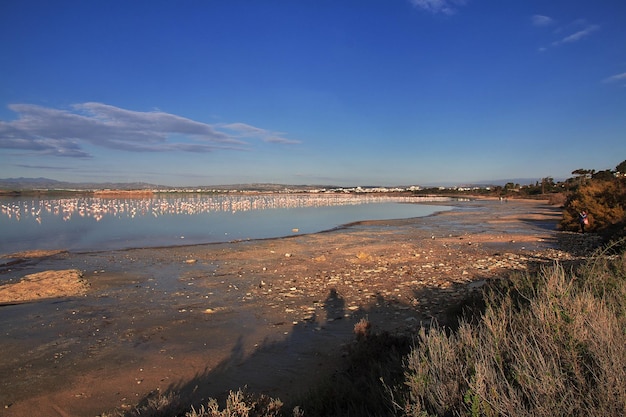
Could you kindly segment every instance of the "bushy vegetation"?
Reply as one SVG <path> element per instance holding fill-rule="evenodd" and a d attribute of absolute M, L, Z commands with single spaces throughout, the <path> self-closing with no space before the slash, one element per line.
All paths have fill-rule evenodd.
<path fill-rule="evenodd" d="M 601 233 L 608 239 L 616 239 L 626 236 L 626 176 L 624 172 L 626 168 L 626 160 L 613 171 L 605 171 L 597 172 L 586 170 L 575 170 L 580 175 L 575 179 L 571 179 L 569 184 L 575 184 L 569 193 L 564 208 L 563 218 L 560 225 L 565 230 L 575 231 L 579 229 L 578 216 L 581 211 L 585 210 L 588 214 L 590 221 L 588 228 L 589 231 Z"/>
<path fill-rule="evenodd" d="M 457 331 L 449 334 L 436 327 L 421 332 L 416 347 L 407 358 L 407 382 L 411 395 L 405 406 L 407 414 L 413 416 L 607 416 L 626 415 L 626 294 L 626 256 L 622 254 L 609 260 L 599 257 L 577 271 L 566 271 L 561 265 L 545 268 L 536 276 L 519 275 L 508 281 L 508 286 L 487 293 L 487 309 L 477 323 L 462 322 Z"/>
<path fill-rule="evenodd" d="M 200 406 L 199 410 L 193 409 L 185 414 L 185 417 L 273 417 L 281 415 L 281 409 L 283 404 L 280 400 L 271 398 L 266 396 L 257 396 L 251 395 L 242 390 L 229 393 L 224 409 L 220 409 L 218 402 L 214 399 L 210 399 L 206 407 Z M 300 417 L 303 415 L 298 408 L 294 408 L 293 413 L 293 417 Z"/>
<path fill-rule="evenodd" d="M 196 408 L 184 404 L 177 394 L 171 392 L 165 395 L 157 393 L 143 403 L 129 410 L 118 410 L 108 413 L 104 413 L 99 417 L 277 417 L 282 415 L 283 403 L 278 399 L 274 399 L 268 396 L 251 394 L 244 389 L 240 389 L 236 391 L 231 390 L 222 409 L 216 400 L 212 398 L 206 404 L 202 404 Z M 303 417 L 298 407 L 293 409 L 293 417 Z"/>

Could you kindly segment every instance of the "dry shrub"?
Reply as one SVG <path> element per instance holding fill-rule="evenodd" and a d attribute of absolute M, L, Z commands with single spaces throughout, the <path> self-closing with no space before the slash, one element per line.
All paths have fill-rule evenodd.
<path fill-rule="evenodd" d="M 436 327 L 420 332 L 418 343 L 406 360 L 406 381 L 411 394 L 405 405 L 406 414 L 416 416 L 436 415 L 481 416 L 533 416 L 576 415 L 613 416 L 626 414 L 626 258 L 623 254 L 580 269 L 579 276 L 565 271 L 559 263 L 544 269 L 536 276 L 523 275 L 512 278 L 512 285 L 507 292 L 491 292 L 487 297 L 487 307 L 480 321 L 474 325 L 463 321 L 455 333 L 448 334 Z"/>
<path fill-rule="evenodd" d="M 356 337 L 357 341 L 360 341 L 366 339 L 371 333 L 371 323 L 365 318 L 361 318 L 360 321 L 355 324 L 354 329 L 353 331 Z"/>
<path fill-rule="evenodd" d="M 188 408 L 182 402 L 180 396 L 172 392 L 168 392 L 164 394 L 157 390 L 151 393 L 138 405 L 131 407 L 125 407 L 100 414 L 100 417 L 167 417 L 176 416 L 184 412 Z"/>
<path fill-rule="evenodd" d="M 251 395 L 240 389 L 237 391 L 231 391 L 226 401 L 225 407 L 221 410 L 216 399 L 210 399 L 206 408 L 202 405 L 197 411 L 193 409 L 185 414 L 185 417 L 273 417 L 281 415 L 281 410 L 283 403 L 279 400 L 264 395 L 256 396 Z M 298 415 L 298 411 L 294 409 L 294 415 Z"/>
<path fill-rule="evenodd" d="M 197 410 L 189 405 L 184 405 L 179 396 L 172 392 L 165 394 L 156 392 L 137 406 L 127 410 L 118 410 L 108 413 L 103 413 L 100 417 L 174 417 L 178 416 L 191 417 L 276 417 L 284 415 L 281 411 L 283 404 L 280 400 L 263 395 L 250 395 L 244 388 L 236 391 L 230 391 L 223 410 L 219 405 L 217 400 L 210 398 L 206 406 L 202 405 Z M 303 417 L 300 409 L 294 409 L 292 416 L 297 417 Z"/>
<path fill-rule="evenodd" d="M 421 342 L 419 348 L 412 351 L 408 360 L 407 383 L 411 389 L 413 403 L 409 405 L 413 415 L 421 415 L 425 411 L 439 415 L 446 415 L 453 410 L 463 407 L 463 393 L 466 389 L 466 382 L 464 376 L 469 371 L 465 368 L 468 364 L 464 356 L 467 349 L 466 342 L 472 343 L 473 339 L 465 339 L 467 324 L 462 323 L 456 334 L 448 336 L 442 329 L 432 326 L 428 334 L 423 327 L 418 337 Z"/>
<path fill-rule="evenodd" d="M 611 229 L 618 225 L 623 225 L 626 221 L 626 178 L 615 178 L 611 181 L 599 180 L 592 180 L 582 185 L 573 193 L 569 197 L 564 207 L 563 218 L 559 224 L 563 230 L 577 231 L 579 227 L 578 220 L 578 213 L 584 210 L 588 212 L 590 224 L 586 230 L 594 232 L 603 232 Z"/>

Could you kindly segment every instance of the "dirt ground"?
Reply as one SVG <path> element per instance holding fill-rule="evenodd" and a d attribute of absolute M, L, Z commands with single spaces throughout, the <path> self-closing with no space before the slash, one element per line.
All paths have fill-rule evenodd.
<path fill-rule="evenodd" d="M 211 397 L 222 398 L 230 390 L 245 386 L 251 391 L 289 400 L 341 365 L 343 346 L 353 340 L 354 324 L 366 316 L 375 331 L 412 332 L 434 320 L 445 321 L 446 313 L 487 281 L 533 264 L 578 256 L 565 242 L 579 243 L 585 236 L 555 231 L 561 210 L 540 201 L 473 200 L 452 203 L 454 209 L 424 218 L 360 223 L 329 232 L 275 239 L 180 247 L 82 253 L 59 252 L 14 255 L 0 261 L 0 334 L 0 416 L 93 416 L 115 409 L 128 409 L 157 393 L 176 393 L 197 405 Z M 58 282 L 59 271 L 71 272 L 67 284 L 81 283 L 73 291 L 41 296 L 24 297 L 24 285 L 42 282 L 40 272 L 57 279 L 48 289 L 68 290 Z"/>

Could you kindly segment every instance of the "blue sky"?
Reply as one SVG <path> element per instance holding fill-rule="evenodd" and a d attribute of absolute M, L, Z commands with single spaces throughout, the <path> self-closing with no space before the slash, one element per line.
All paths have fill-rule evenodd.
<path fill-rule="evenodd" d="M 259 182 L 294 184 L 366 185 L 455 184 L 510 178 L 569 178 L 573 169 L 612 169 L 626 158 L 626 2 L 622 0 L 295 0 L 63 1 L 4 0 L 0 5 L 0 177 L 43 177 L 78 182 L 141 181 L 167 185 L 210 185 Z"/>

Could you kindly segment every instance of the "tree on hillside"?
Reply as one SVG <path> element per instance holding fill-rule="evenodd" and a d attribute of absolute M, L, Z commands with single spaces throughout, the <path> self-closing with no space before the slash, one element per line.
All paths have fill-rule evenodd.
<path fill-rule="evenodd" d="M 626 175 L 626 160 L 625 160 L 618 164 L 616 168 L 616 172 L 622 174 L 622 175 Z"/>
<path fill-rule="evenodd" d="M 573 173 L 571 174 L 575 175 L 578 181 L 578 185 L 580 185 L 584 184 L 586 179 L 591 178 L 591 177 L 595 171 L 596 170 L 581 169 L 577 169 L 571 172 Z"/>

